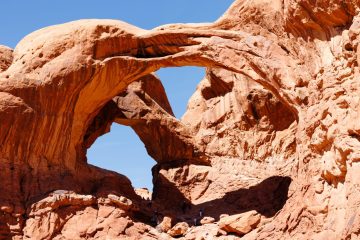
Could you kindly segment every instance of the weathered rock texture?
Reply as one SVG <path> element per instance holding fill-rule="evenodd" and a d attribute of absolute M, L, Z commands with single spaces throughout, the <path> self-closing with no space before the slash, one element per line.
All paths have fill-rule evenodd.
<path fill-rule="evenodd" d="M 154 227 L 166 218 L 172 218 L 172 223 L 190 227 L 180 233 L 188 239 L 235 239 L 226 232 L 244 233 L 243 239 L 357 239 L 360 232 L 360 164 L 360 89 L 358 64 L 360 60 L 360 1 L 323 0 L 319 1 L 301 0 L 237 0 L 218 21 L 208 24 L 178 24 L 162 26 L 149 31 L 140 29 L 119 21 L 105 20 L 82 20 L 39 30 L 24 38 L 14 50 L 0 46 L 0 193 L 0 239 L 139 239 L 169 239 L 170 235 Z M 132 127 L 144 143 L 148 152 L 158 163 L 153 169 L 154 187 L 152 202 L 137 195 L 126 177 L 86 164 L 86 151 L 97 138 L 108 131 L 113 121 Z M 187 111 L 181 120 L 175 119 L 160 80 L 152 73 L 160 68 L 186 65 L 207 67 L 207 73 L 189 102 Z M 204 216 L 221 222 L 220 217 L 234 220 L 229 226 L 239 226 L 247 231 L 236 231 L 216 222 L 198 226 Z M 256 216 L 256 221 L 236 220 L 238 216 Z"/>

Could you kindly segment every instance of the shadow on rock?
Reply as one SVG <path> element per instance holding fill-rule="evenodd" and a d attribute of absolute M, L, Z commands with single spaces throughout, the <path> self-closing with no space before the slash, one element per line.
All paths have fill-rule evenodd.
<path fill-rule="evenodd" d="M 10 231 L 9 226 L 6 224 L 6 220 L 4 216 L 4 219 L 1 219 L 0 217 L 0 240 L 11 239 L 11 235 L 12 235 Z"/>
<path fill-rule="evenodd" d="M 212 217 L 216 220 L 218 220 L 222 214 L 234 215 L 254 210 L 266 217 L 272 217 L 283 208 L 288 198 L 288 192 L 291 181 L 292 181 L 290 177 L 277 176 L 272 176 L 258 184 L 245 189 L 240 189 L 236 191 L 228 192 L 221 198 L 195 205 L 191 204 L 179 191 L 171 182 L 162 183 L 162 187 L 166 186 L 167 191 L 157 192 L 155 201 L 160 202 L 164 209 L 175 209 L 183 214 L 179 216 L 179 214 L 175 215 L 169 213 L 179 220 L 184 220 L 193 224 L 195 218 L 199 219 L 204 216 Z M 164 199 L 165 196 L 168 199 Z"/>

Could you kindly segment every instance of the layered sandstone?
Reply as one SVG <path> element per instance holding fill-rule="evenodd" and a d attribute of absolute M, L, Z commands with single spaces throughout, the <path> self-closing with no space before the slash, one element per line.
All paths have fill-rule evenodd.
<path fill-rule="evenodd" d="M 0 239 L 29 239 L 169 239 L 170 235 L 193 239 L 291 239 L 358 239 L 360 224 L 359 206 L 360 112 L 359 86 L 360 36 L 359 1 L 323 0 L 319 1 L 291 0 L 280 1 L 256 0 L 247 1 L 237 0 L 218 21 L 208 24 L 173 24 L 146 31 L 116 20 L 82 20 L 42 29 L 25 37 L 14 50 L 0 45 L 0 183 Z M 132 127 L 144 143 L 149 154 L 158 163 L 153 169 L 154 192 L 151 199 L 138 196 L 125 176 L 87 164 L 86 151 L 99 136 L 108 132 L 114 122 Z M 207 73 L 188 103 L 188 110 L 180 120 L 174 117 L 164 89 L 154 72 L 162 67 L 187 65 L 207 67 Z"/>

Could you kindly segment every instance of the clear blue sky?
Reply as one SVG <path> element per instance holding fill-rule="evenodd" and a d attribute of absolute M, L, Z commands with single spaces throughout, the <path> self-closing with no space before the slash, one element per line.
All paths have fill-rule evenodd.
<path fill-rule="evenodd" d="M 14 48 L 19 41 L 26 35 L 37 29 L 47 26 L 85 18 L 119 19 L 145 29 L 150 29 L 163 24 L 171 23 L 212 22 L 222 15 L 234 0 L 151 0 L 104 0 L 100 1 L 90 0 L 63 0 L 59 1 L 39 0 L 31 1 L 27 0 L 1 1 L 0 28 L 0 44 Z M 134 187 L 145 187 L 152 189 L 151 167 L 156 163 L 147 154 L 143 144 L 132 130 L 128 127 L 113 124 L 112 128 L 110 133 L 99 138 L 88 152 L 88 162 L 97 166 L 115 171 L 125 175 L 131 180 Z M 185 111 L 188 99 L 195 90 L 197 84 L 204 77 L 204 69 L 192 67 L 172 68 L 162 69 L 157 72 L 163 83 L 175 114 L 179 119 Z"/>

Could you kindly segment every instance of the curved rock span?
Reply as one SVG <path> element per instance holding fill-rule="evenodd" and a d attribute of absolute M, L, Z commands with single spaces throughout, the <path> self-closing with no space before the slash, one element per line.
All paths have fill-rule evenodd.
<path fill-rule="evenodd" d="M 319 1 L 299 0 L 237 0 L 218 21 L 206 24 L 175 24 L 144 30 L 116 20 L 83 20 L 45 28 L 28 35 L 13 49 L 0 45 L 0 239 L 169 239 L 176 236 L 192 239 L 357 239 L 360 231 L 360 177 L 360 99 L 359 64 L 360 56 L 360 1 L 323 0 Z M 154 192 L 151 201 L 144 189 L 135 192 L 126 176 L 88 165 L 85 152 L 99 136 L 108 132 L 113 122 L 132 127 L 144 143 L 148 152 L 158 163 L 153 169 Z M 188 103 L 187 113 L 180 120 L 175 118 L 160 80 L 153 73 L 161 67 L 206 66 L 207 73 Z"/>

